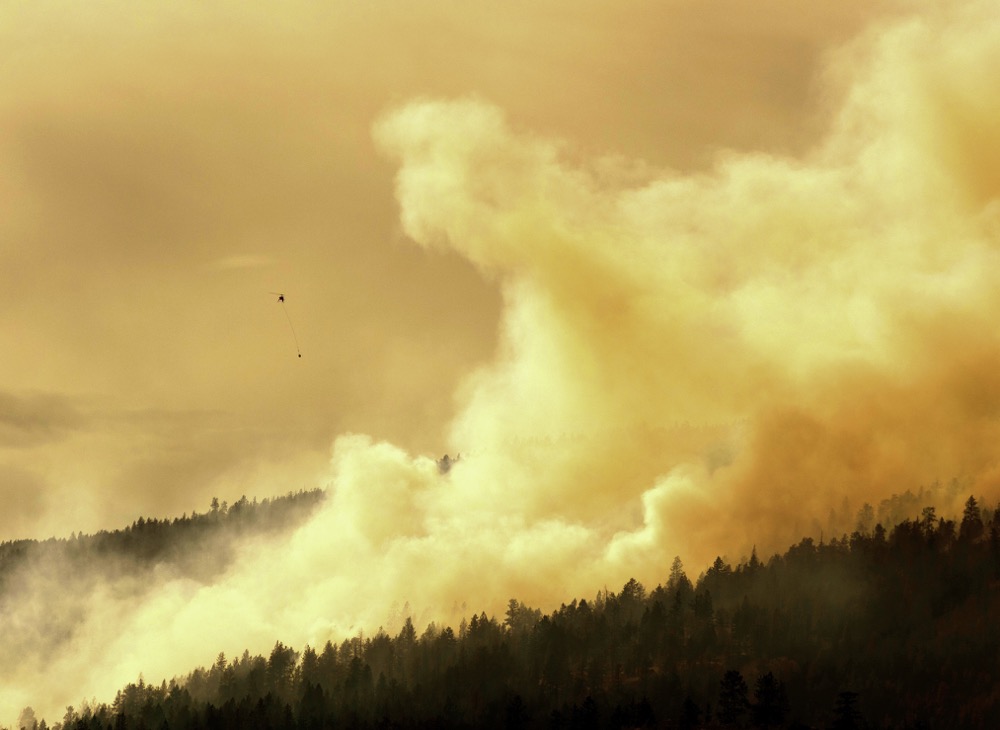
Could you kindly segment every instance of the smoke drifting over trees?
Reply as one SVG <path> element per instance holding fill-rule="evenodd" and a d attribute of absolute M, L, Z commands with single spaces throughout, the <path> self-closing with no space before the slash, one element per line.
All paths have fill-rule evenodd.
<path fill-rule="evenodd" d="M 1000 596 L 1000 514 L 985 516 L 974 498 L 968 499 L 960 521 L 928 517 L 818 543 L 808 539 L 762 562 L 756 554 L 734 566 L 720 557 L 693 582 L 675 558 L 661 583 L 649 590 L 632 578 L 618 591 L 599 590 L 592 599 L 575 599 L 546 614 L 512 597 L 501 615 L 472 611 L 455 626 L 431 623 L 422 629 L 406 614 L 398 630 L 361 632 L 340 642 L 294 648 L 278 641 L 263 655 L 217 656 L 212 664 L 165 682 L 132 681 L 103 702 L 79 704 L 61 716 L 63 730 L 152 727 L 343 728 L 691 728 L 875 727 L 986 728 L 1000 723 L 1000 703 L 996 696 L 1000 634 L 992 621 Z M 29 730 L 36 713 L 29 707 L 21 715 Z"/>
<path fill-rule="evenodd" d="M 100 690 L 118 671 L 115 665 L 131 655 L 137 663 L 153 646 L 147 639 L 134 646 L 119 645 L 116 653 L 110 653 L 150 603 L 173 591 L 189 595 L 219 580 L 242 559 L 242 553 L 255 543 L 274 541 L 302 523 L 317 507 L 324 494 L 319 490 L 259 501 L 242 498 L 231 506 L 214 499 L 209 512 L 167 520 L 140 518 L 126 529 L 42 541 L 22 540 L 0 543 L 0 615 L 5 629 L 0 635 L 0 655 L 13 658 L 0 671 L 0 725 L 11 723 L 13 706 L 31 703 L 53 721 L 53 710 Z M 157 625 L 133 628 L 155 635 Z"/>
<path fill-rule="evenodd" d="M 563 600 L 603 585 L 654 585 L 677 554 L 689 565 L 709 565 L 716 556 L 766 555 L 799 545 L 773 566 L 810 566 L 818 554 L 853 577 L 818 588 L 833 611 L 808 624 L 847 650 L 861 650 L 836 622 L 860 610 L 856 569 L 880 575 L 881 538 L 866 533 L 884 503 L 917 520 L 895 530 L 893 554 L 942 569 L 914 626 L 962 631 L 956 613 L 984 583 L 977 563 L 963 564 L 963 545 L 991 546 L 973 521 L 958 528 L 936 517 L 958 513 L 969 494 L 1000 497 L 1000 202 L 1000 84 L 1000 25 L 995 1 L 916 3 L 906 18 L 875 26 L 830 58 L 825 80 L 835 107 L 824 138 L 797 157 L 721 151 L 712 167 L 691 175 L 617 157 L 602 159 L 508 119 L 503 109 L 483 99 L 423 100 L 397 105 L 374 124 L 374 141 L 395 166 L 401 229 L 416 245 L 460 257 L 501 291 L 502 307 L 495 356 L 458 385 L 444 451 L 463 455 L 448 467 L 376 436 L 348 432 L 335 439 L 328 469 L 316 479 L 328 496 L 297 529 L 238 542 L 233 558 L 207 567 L 152 558 L 148 574 L 93 583 L 62 560 L 41 561 L 7 579 L 3 619 L 13 626 L 8 674 L 0 690 L 0 713 L 13 719 L 28 703 L 46 717 L 80 697 L 106 697 L 138 675 L 171 678 L 217 655 L 266 652 L 278 638 L 294 647 L 318 647 L 385 626 L 392 606 L 409 603 L 416 625 L 456 623 L 468 605 L 497 616 L 510 596 L 548 614 Z M 44 446 L 78 426 L 85 412 L 72 401 L 18 398 L 4 398 L 1 438 L 19 448 Z M 718 603 L 737 578 L 726 578 L 711 596 L 727 614 L 726 659 L 762 641 L 783 641 L 774 628 L 798 617 L 769 603 Z M 742 672 L 747 692 L 781 706 L 781 680 L 793 709 L 803 701 L 792 671 L 762 665 Z M 680 714 L 694 724 L 726 667 L 715 667 L 694 681 Z M 869 700 L 831 679 L 823 703 L 848 719 Z M 861 518 L 865 533 L 857 545 L 819 541 L 824 528 Z M 902 561 L 880 599 L 911 596 L 920 577 Z M 707 606 L 697 592 L 678 604 L 695 629 L 705 629 Z M 552 709 L 588 716 L 614 708 L 583 696 Z M 892 494 L 918 494 L 923 484 L 933 495 L 914 517 Z M 192 400 L 218 389 L 201 361 Z M 743 686 L 731 676 L 726 712 L 738 713 Z M 513 719 L 536 710 L 527 692 L 509 706 Z M 426 646 L 458 651 L 446 631 L 428 635 Z M 684 583 L 679 574 L 661 601 L 668 613 Z M 487 617 L 488 648 L 502 645 L 504 632 Z M 31 487 L 33 474 L 7 468 L 13 485 Z M 637 604 L 635 622 L 656 608 L 646 597 Z M 875 681 L 835 666 L 830 675 Z M 353 690 L 370 689 L 362 664 Z M 770 661 L 793 651 L 765 646 Z M 931 646 L 943 658 L 958 642 Z M 260 662 L 218 668 L 251 672 Z M 647 716 L 639 700 L 622 711 Z M 284 422 L 296 422 L 301 411 L 288 407 Z M 129 535 L 157 533 L 145 522 Z"/>

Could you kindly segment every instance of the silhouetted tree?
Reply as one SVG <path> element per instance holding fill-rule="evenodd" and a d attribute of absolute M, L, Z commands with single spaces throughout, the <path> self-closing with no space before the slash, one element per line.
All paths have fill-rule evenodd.
<path fill-rule="evenodd" d="M 961 522 L 959 536 L 962 541 L 969 542 L 975 541 L 979 539 L 983 533 L 984 529 L 980 508 L 974 496 L 970 496 L 965 504 Z"/>
<path fill-rule="evenodd" d="M 701 711 L 698 705 L 692 698 L 689 693 L 685 698 L 681 708 L 681 714 L 679 719 L 678 726 L 684 730 L 693 730 L 699 726 L 701 715 Z"/>
<path fill-rule="evenodd" d="M 758 727 L 767 728 L 782 725 L 789 711 L 789 704 L 786 690 L 784 684 L 776 679 L 771 671 L 758 677 L 754 691 L 754 704 L 752 708 L 753 724 Z"/>
<path fill-rule="evenodd" d="M 859 510 L 857 515 L 856 526 L 856 530 L 862 535 L 866 535 L 870 534 L 875 523 L 875 513 L 871 504 L 865 502 Z"/>
<path fill-rule="evenodd" d="M 17 723 L 17 727 L 21 730 L 35 730 L 37 723 L 35 713 L 32 707 L 28 706 L 23 709 L 20 714 Z"/>
<path fill-rule="evenodd" d="M 737 725 L 745 715 L 749 706 L 748 695 L 748 687 L 741 673 L 736 669 L 726 671 L 720 682 L 717 718 L 724 724 L 730 726 Z"/>
<path fill-rule="evenodd" d="M 857 707 L 858 695 L 856 692 L 848 691 L 843 691 L 838 694 L 836 704 L 834 710 L 834 716 L 832 726 L 832 730 L 857 730 L 864 727 L 863 717 Z"/>

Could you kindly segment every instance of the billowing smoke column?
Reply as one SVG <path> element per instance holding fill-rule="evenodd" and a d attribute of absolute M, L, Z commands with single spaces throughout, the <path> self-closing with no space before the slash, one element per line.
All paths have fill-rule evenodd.
<path fill-rule="evenodd" d="M 780 549 L 825 525 L 829 512 L 942 479 L 962 478 L 974 494 L 995 498 L 1000 484 L 1000 128 L 1000 21 L 993 2 L 972 2 L 900 24 L 844 50 L 832 68 L 844 101 L 824 141 L 803 159 L 724 153 L 711 172 L 688 177 L 609 160 L 574 162 L 568 146 L 511 129 L 500 110 L 477 100 L 414 102 L 377 124 L 376 141 L 399 163 L 398 194 L 404 231 L 420 245 L 452 248 L 502 287 L 505 304 L 496 360 L 461 383 L 448 450 L 463 456 L 444 474 L 435 461 L 358 434 L 335 441 L 326 506 L 311 522 L 283 543 L 247 547 L 241 564 L 213 587 L 170 580 L 137 607 L 116 604 L 112 592 L 89 597 L 75 638 L 44 664 L 27 658 L 1 682 L 7 717 L 29 704 L 48 714 L 84 696 L 106 698 L 141 671 L 151 680 L 212 662 L 216 652 L 267 651 L 277 637 L 296 646 L 390 626 L 390 612 L 408 602 L 417 620 L 457 622 L 465 609 L 497 612 L 511 596 L 543 608 L 635 578 L 654 585 L 678 553 L 696 573 L 716 555 Z"/>
<path fill-rule="evenodd" d="M 930 13 L 844 51 L 840 69 L 861 67 L 826 140 L 803 160 L 724 154 L 710 175 L 649 174 L 643 184 L 619 184 L 635 174 L 610 161 L 572 166 L 558 144 L 511 131 L 499 110 L 475 101 L 413 104 L 382 121 L 377 137 L 401 163 L 397 186 L 405 231 L 422 246 L 449 246 L 501 283 L 506 304 L 499 359 L 466 382 L 452 447 L 473 455 L 451 473 L 447 494 L 428 515 L 515 520 L 522 536 L 540 528 L 573 559 L 561 574 L 615 581 L 635 572 L 651 578 L 677 552 L 703 563 L 717 552 L 784 547 L 825 522 L 829 512 L 942 479 L 962 478 L 975 493 L 996 494 L 1000 400 L 1000 259 L 1000 93 L 991 76 L 1000 66 L 1000 27 L 986 2 L 947 17 Z M 568 579 L 561 589 L 584 587 Z"/>

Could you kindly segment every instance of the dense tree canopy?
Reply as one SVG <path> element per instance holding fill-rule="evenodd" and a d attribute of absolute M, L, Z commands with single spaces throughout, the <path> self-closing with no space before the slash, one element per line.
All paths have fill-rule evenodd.
<path fill-rule="evenodd" d="M 39 561 L 57 562 L 71 573 L 78 573 L 81 566 L 112 573 L 124 566 L 168 564 L 193 577 L 207 579 L 226 566 L 231 558 L 232 538 L 247 534 L 273 533 L 295 526 L 308 516 L 324 497 L 322 489 L 292 493 L 272 499 L 250 500 L 245 496 L 230 506 L 213 498 L 209 512 L 171 519 L 139 518 L 128 527 L 112 531 L 103 530 L 92 535 L 74 535 L 68 539 L 0 541 L 0 597 L 6 595 L 7 580 L 19 569 Z"/>

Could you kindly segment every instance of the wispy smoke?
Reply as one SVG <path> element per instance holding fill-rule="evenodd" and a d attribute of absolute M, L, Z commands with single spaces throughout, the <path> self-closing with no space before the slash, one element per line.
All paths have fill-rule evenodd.
<path fill-rule="evenodd" d="M 415 102 L 386 116 L 376 127 L 377 142 L 399 165 L 398 194 L 404 231 L 421 246 L 449 248 L 467 258 L 504 291 L 499 356 L 460 385 L 448 449 L 462 458 L 444 475 L 434 461 L 360 435 L 341 436 L 334 445 L 327 501 L 319 514 L 285 543 L 254 548 L 220 582 L 208 587 L 174 581 L 135 607 L 102 595 L 99 609 L 87 604 L 87 632 L 46 667 L 48 710 L 88 694 L 103 698 L 142 671 L 150 679 L 179 674 L 223 651 L 266 650 L 278 638 L 299 646 L 385 625 L 391 606 L 408 601 L 419 620 L 458 621 L 463 607 L 498 611 L 510 596 L 542 607 L 635 577 L 649 584 L 664 580 L 675 554 L 697 571 L 717 554 L 780 549 L 826 523 L 829 512 L 942 479 L 965 478 L 974 492 L 996 499 L 1000 484 L 1000 201 L 1000 86 L 1000 27 L 993 2 L 973 2 L 916 18 L 861 40 L 838 55 L 829 76 L 840 81 L 843 104 L 822 144 L 801 159 L 722 153 L 712 172 L 690 177 L 607 160 L 579 163 L 565 144 L 513 129 L 499 109 L 477 100 Z M 14 718 L 40 681 L 26 672 L 8 682 L 6 715 Z"/>
<path fill-rule="evenodd" d="M 67 398 L 44 394 L 33 394 L 29 396 L 20 396 L 0 391 L 0 448 L 22 448 L 50 442 L 64 437 L 83 422 L 84 418 L 75 406 Z"/>

